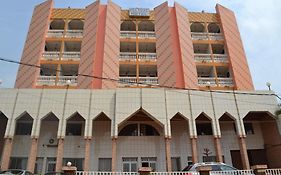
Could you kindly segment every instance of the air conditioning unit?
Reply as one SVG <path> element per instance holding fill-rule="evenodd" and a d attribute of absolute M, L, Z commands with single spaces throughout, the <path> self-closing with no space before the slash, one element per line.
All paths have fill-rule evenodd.
<path fill-rule="evenodd" d="M 48 140 L 47 147 L 57 147 L 58 145 L 57 139 L 55 138 L 51 138 Z"/>

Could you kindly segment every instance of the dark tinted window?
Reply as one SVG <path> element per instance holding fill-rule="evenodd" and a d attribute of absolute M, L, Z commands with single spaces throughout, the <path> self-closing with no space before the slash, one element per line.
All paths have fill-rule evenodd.
<path fill-rule="evenodd" d="M 18 135 L 31 135 L 32 127 L 32 123 L 22 123 L 18 122 L 16 126 L 16 129 L 15 134 Z"/>
<path fill-rule="evenodd" d="M 211 165 L 212 169 L 212 171 L 220 171 L 221 170 L 219 166 L 220 165 Z"/>
<path fill-rule="evenodd" d="M 81 136 L 82 134 L 82 123 L 68 123 L 66 127 L 66 135 L 72 136 L 71 135 L 77 136 Z"/>
<path fill-rule="evenodd" d="M 214 134 L 212 132 L 212 128 L 211 123 L 196 123 L 197 134 L 200 135 L 210 135 Z"/>
<path fill-rule="evenodd" d="M 220 167 L 222 171 L 227 171 L 236 170 L 236 168 L 229 166 L 225 165 L 221 165 Z"/>

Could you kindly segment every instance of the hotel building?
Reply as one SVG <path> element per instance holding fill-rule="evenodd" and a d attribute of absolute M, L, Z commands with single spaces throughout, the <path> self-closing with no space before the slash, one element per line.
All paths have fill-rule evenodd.
<path fill-rule="evenodd" d="M 66 8 L 62 9 L 54 8 L 53 0 L 48 0 L 35 7 L 22 55 L 21 62 L 35 66 L 20 65 L 15 84 L 15 89 L 0 89 L 0 138 L 1 169 L 16 168 L 27 169 L 36 173 L 59 171 L 66 162 L 71 161 L 79 170 L 90 171 L 134 171 L 143 166 L 150 166 L 156 171 L 178 171 L 193 162 L 213 161 L 224 162 L 241 169 L 249 169 L 251 165 L 266 164 L 270 167 L 280 167 L 281 145 L 280 129 L 281 122 L 273 113 L 278 109 L 277 100 L 272 91 L 258 91 L 254 89 L 251 76 L 234 13 L 221 5 L 216 5 L 216 13 L 191 12 L 176 2 L 173 7 L 169 7 L 167 1 L 153 9 L 135 8 L 123 10 L 116 4 L 110 1 L 106 4 L 102 4 L 97 0 L 83 9 Z"/>

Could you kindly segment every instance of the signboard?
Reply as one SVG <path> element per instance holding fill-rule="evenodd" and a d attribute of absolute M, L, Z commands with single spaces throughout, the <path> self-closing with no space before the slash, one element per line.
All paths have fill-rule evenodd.
<path fill-rule="evenodd" d="M 150 12 L 149 8 L 130 8 L 129 11 L 129 16 L 140 17 L 149 17 L 149 12 Z"/>

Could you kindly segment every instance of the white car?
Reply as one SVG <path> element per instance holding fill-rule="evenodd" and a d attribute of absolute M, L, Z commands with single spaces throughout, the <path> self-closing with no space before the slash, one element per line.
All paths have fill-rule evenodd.
<path fill-rule="evenodd" d="M 188 166 L 183 169 L 182 171 L 190 171 L 192 172 L 197 171 L 195 172 L 199 171 L 197 169 L 198 167 L 207 166 L 211 166 L 212 170 L 210 171 L 233 171 L 237 170 L 237 169 L 229 165 L 223 163 L 215 162 L 205 162 L 201 163 L 196 163 Z"/>

